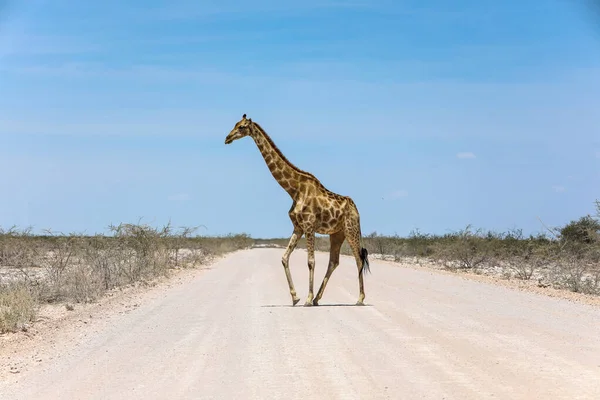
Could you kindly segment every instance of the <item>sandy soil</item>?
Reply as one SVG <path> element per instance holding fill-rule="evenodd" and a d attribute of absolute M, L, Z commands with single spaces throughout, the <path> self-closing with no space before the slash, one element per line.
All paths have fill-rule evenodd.
<path fill-rule="evenodd" d="M 19 399 L 281 399 L 477 399 L 493 397 L 503 399 L 600 399 L 600 307 L 581 303 L 424 268 L 398 266 L 382 261 L 372 260 L 372 274 L 366 277 L 367 307 L 355 307 L 358 288 L 354 261 L 346 256 L 334 274 L 319 307 L 292 307 L 280 260 L 282 249 L 256 249 L 237 252 L 213 264 L 209 270 L 182 271 L 175 279 L 162 281 L 149 290 L 135 289 L 117 293 L 97 304 L 59 312 L 26 332 L 0 338 L 0 391 L 2 398 Z M 298 250 L 292 255 L 292 273 L 303 303 L 307 288 L 306 251 Z M 317 254 L 316 291 L 326 268 L 327 254 Z"/>

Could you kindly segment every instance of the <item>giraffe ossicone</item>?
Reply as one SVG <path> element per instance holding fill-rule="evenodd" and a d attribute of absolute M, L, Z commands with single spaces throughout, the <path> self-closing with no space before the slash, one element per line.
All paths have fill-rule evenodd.
<path fill-rule="evenodd" d="M 346 239 L 353 252 L 358 270 L 359 295 L 356 304 L 363 305 L 365 297 L 363 278 L 364 273 L 369 271 L 368 250 L 362 246 L 362 236 L 360 226 L 360 216 L 356 205 L 350 197 L 337 194 L 329 190 L 313 175 L 296 167 L 285 157 L 262 127 L 243 114 L 242 119 L 237 122 L 225 139 L 225 145 L 249 135 L 254 140 L 274 178 L 291 197 L 293 202 L 288 214 L 293 226 L 293 232 L 282 258 L 282 263 L 288 283 L 293 306 L 301 300 L 296 293 L 289 267 L 289 260 L 301 237 L 305 235 L 307 245 L 309 276 L 309 288 L 305 306 L 317 305 L 321 299 L 328 281 L 339 264 L 341 246 Z M 315 234 L 328 234 L 330 238 L 330 255 L 327 271 L 316 295 L 313 294 L 315 261 Z"/>

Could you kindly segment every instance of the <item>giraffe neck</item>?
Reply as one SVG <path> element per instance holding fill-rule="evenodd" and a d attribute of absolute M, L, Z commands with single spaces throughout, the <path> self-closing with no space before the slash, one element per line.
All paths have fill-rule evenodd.
<path fill-rule="evenodd" d="M 288 161 L 265 131 L 257 124 L 253 122 L 254 128 L 251 136 L 254 140 L 274 178 L 287 193 L 294 199 L 298 192 L 299 183 L 304 179 L 310 178 L 310 174 L 300 170 Z"/>

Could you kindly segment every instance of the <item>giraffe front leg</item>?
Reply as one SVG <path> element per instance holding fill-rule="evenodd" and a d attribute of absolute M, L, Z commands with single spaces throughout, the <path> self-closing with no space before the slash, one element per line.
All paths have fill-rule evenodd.
<path fill-rule="evenodd" d="M 315 243 L 315 236 L 314 232 L 306 233 L 306 238 L 308 258 L 309 280 L 309 285 L 308 296 L 306 301 L 304 305 L 305 307 L 312 306 L 314 297 L 313 293 L 314 281 L 315 257 L 314 253 Z"/>
<path fill-rule="evenodd" d="M 294 306 L 298 303 L 300 299 L 297 295 L 294 286 L 291 274 L 289 267 L 289 259 L 291 254 L 294 250 L 298 242 L 302 235 L 302 231 L 294 231 L 291 237 L 282 259 L 282 262 L 289 287 L 291 298 L 292 296 L 292 305 Z"/>

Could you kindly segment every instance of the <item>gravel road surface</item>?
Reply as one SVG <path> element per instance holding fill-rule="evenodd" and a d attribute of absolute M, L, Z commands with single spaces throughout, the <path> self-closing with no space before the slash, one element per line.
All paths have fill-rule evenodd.
<path fill-rule="evenodd" d="M 293 308 L 281 262 L 282 249 L 254 249 L 233 253 L 181 285 L 173 286 L 129 312 L 112 316 L 98 329 L 75 340 L 55 344 L 63 355 L 0 384 L 0 399 L 130 399 L 446 399 L 600 399 L 600 308 L 426 270 L 409 268 L 371 260 L 372 273 L 365 278 L 366 306 L 354 306 L 359 291 L 354 260 L 343 256 L 318 307 L 302 307 L 307 289 L 306 251 L 296 250 L 291 257 L 291 270 L 301 302 Z M 316 254 L 315 293 L 326 270 L 327 254 Z"/>

